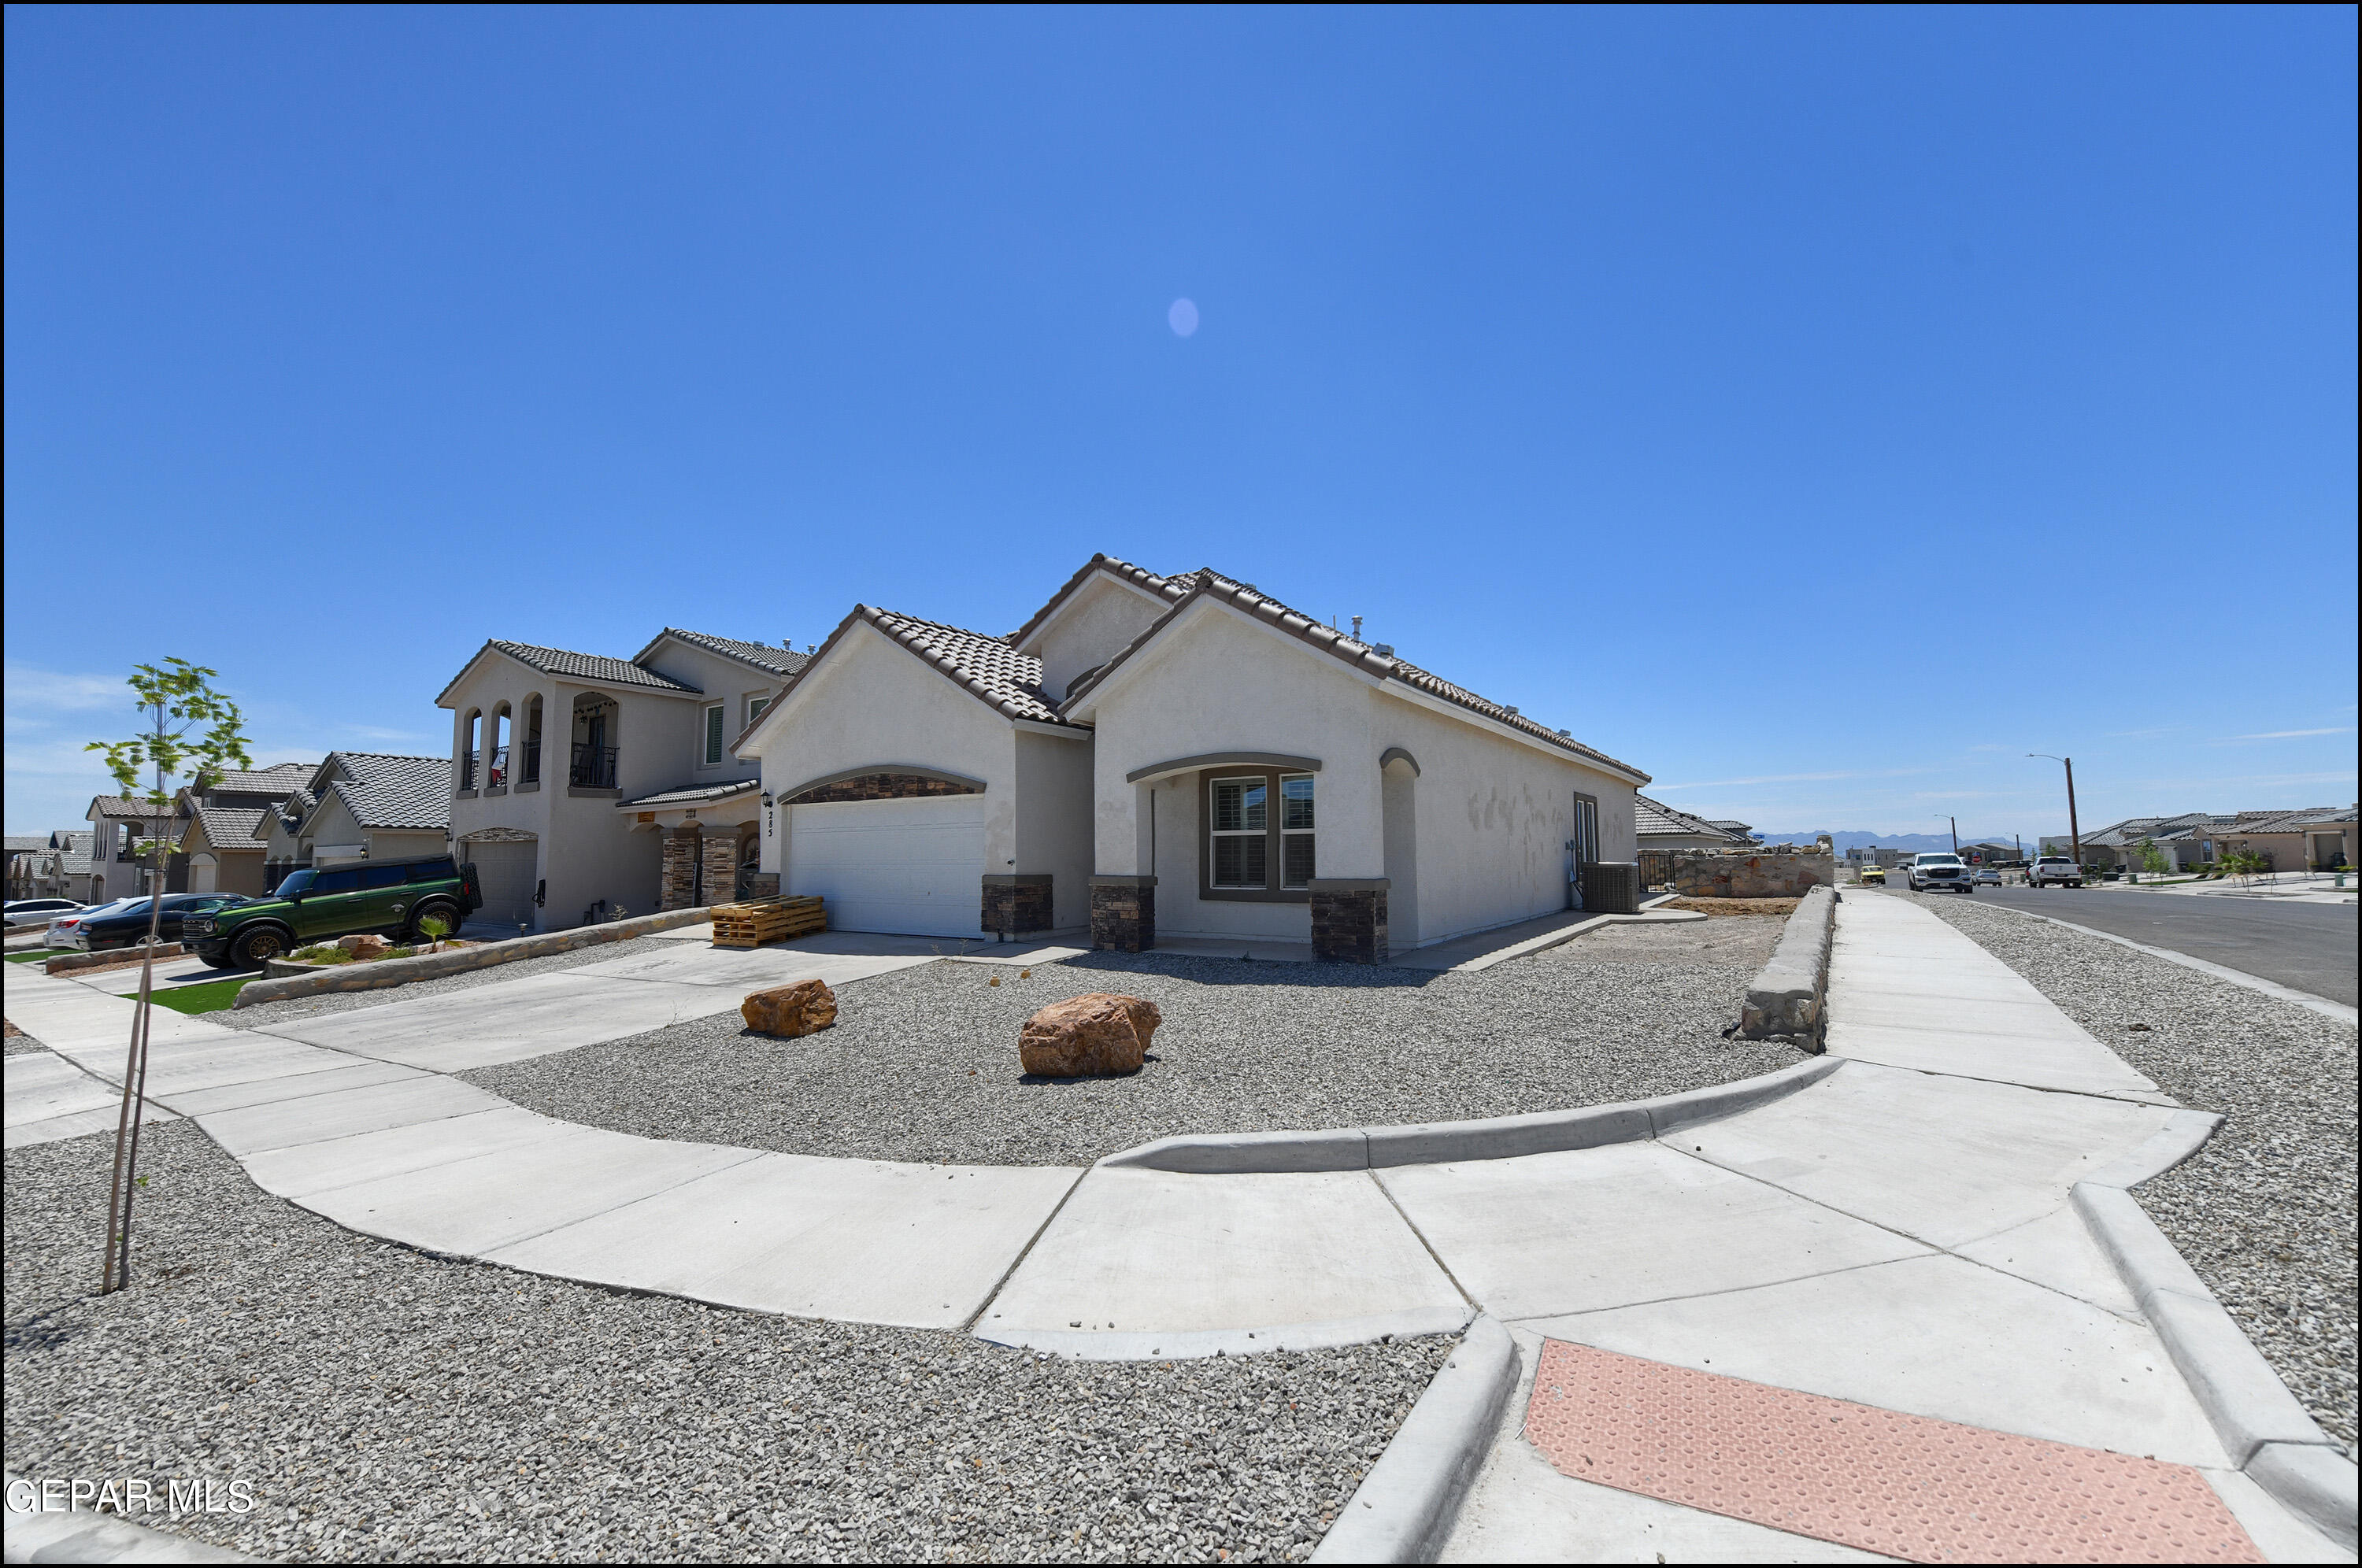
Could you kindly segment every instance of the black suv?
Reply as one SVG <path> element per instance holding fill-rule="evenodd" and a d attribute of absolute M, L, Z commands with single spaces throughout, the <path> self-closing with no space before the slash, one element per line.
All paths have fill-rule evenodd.
<path fill-rule="evenodd" d="M 451 933 L 482 902 L 474 865 L 457 865 L 448 856 L 424 859 L 364 863 L 327 868 L 302 868 L 289 874 L 273 895 L 232 902 L 208 914 L 191 914 L 182 921 L 182 944 L 215 968 L 259 968 L 299 947 L 348 934 L 375 933 L 419 940 L 419 922 L 435 917 Z"/>

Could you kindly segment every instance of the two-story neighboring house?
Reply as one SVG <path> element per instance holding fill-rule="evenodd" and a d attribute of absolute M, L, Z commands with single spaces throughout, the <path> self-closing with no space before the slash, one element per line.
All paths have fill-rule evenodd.
<path fill-rule="evenodd" d="M 318 765 L 289 761 L 264 769 L 227 772 L 203 793 L 184 788 L 175 801 L 183 826 L 167 890 L 259 895 L 276 884 L 267 879 L 264 847 L 256 834 L 266 815 L 287 801 L 304 785 Z"/>
<path fill-rule="evenodd" d="M 555 930 L 612 916 L 726 900 L 736 894 L 739 869 L 757 860 L 759 762 L 735 756 L 731 745 L 806 662 L 789 648 L 668 627 L 629 660 L 495 639 L 485 643 L 436 700 L 455 715 L 447 783 L 455 852 L 479 867 L 485 922 Z"/>

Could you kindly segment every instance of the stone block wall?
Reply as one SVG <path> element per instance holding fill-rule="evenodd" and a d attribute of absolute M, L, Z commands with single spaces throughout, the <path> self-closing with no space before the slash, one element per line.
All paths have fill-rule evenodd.
<path fill-rule="evenodd" d="M 1813 886 L 1834 887 L 1836 880 L 1834 855 L 1762 852 L 1740 855 L 1702 851 L 1673 854 L 1669 877 L 1677 891 L 1684 897 L 1760 898 L 1803 897 Z"/>
<path fill-rule="evenodd" d="M 1314 961 L 1385 964 L 1388 957 L 1388 885 L 1385 879 L 1326 881 L 1315 878 L 1310 892 L 1310 920 Z"/>
<path fill-rule="evenodd" d="M 701 904 L 724 903 L 734 898 L 739 860 L 738 837 L 734 828 L 703 834 L 701 855 L 701 875 L 696 901 Z"/>
<path fill-rule="evenodd" d="M 1052 878 L 1050 874 L 987 874 L 982 878 L 981 900 L 981 929 L 997 933 L 1023 933 L 1052 929 Z"/>
<path fill-rule="evenodd" d="M 1090 909 L 1093 948 L 1099 950 L 1137 953 L 1155 946 L 1155 878 L 1149 876 L 1094 877 L 1090 883 Z"/>

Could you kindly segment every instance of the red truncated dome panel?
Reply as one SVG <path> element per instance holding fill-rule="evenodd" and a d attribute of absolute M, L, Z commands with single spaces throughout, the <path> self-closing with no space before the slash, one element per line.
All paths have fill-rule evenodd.
<path fill-rule="evenodd" d="M 1816 1539 L 1921 1562 L 2259 1562 L 2265 1560 L 2202 1476 L 2190 1467 L 1945 1422 L 1551 1340 L 1545 1341 L 1524 1433 L 1562 1474 Z"/>

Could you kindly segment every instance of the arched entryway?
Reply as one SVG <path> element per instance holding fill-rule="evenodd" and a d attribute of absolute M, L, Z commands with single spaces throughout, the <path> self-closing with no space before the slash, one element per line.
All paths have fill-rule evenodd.
<path fill-rule="evenodd" d="M 1409 752 L 1396 746 L 1386 751 L 1381 758 L 1383 850 L 1386 885 L 1388 947 L 1405 951 L 1418 944 L 1419 938 L 1418 889 L 1416 819 L 1418 765 Z"/>

